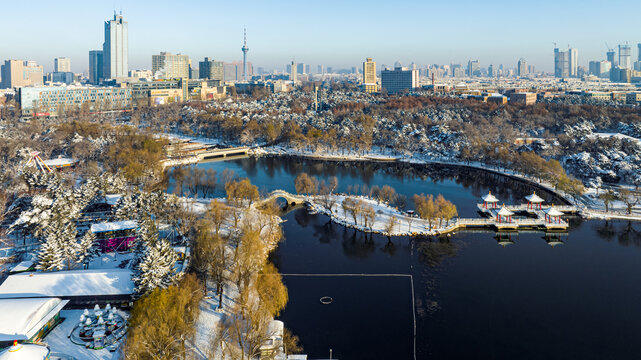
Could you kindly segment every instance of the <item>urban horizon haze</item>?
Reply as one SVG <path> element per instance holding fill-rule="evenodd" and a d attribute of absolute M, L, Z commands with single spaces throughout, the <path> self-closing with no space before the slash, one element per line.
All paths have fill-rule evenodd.
<path fill-rule="evenodd" d="M 53 58 L 70 57 L 72 72 L 85 72 L 88 67 L 88 51 L 101 49 L 104 38 L 104 22 L 112 18 L 114 11 L 121 12 L 129 25 L 129 69 L 151 69 L 151 55 L 164 51 L 186 54 L 196 63 L 206 56 L 221 61 L 242 61 L 243 28 L 247 27 L 248 59 L 255 67 L 282 70 L 295 57 L 298 62 L 337 68 L 358 67 L 366 57 L 373 57 L 379 67 L 384 64 L 390 66 L 398 61 L 404 64 L 466 64 L 469 59 L 478 59 L 483 66 L 503 64 L 508 67 L 515 67 L 520 57 L 539 70 L 553 72 L 553 43 L 563 50 L 569 45 L 579 50 L 579 65 L 587 67 L 588 61 L 605 59 L 606 41 L 611 48 L 627 42 L 634 48 L 641 37 L 635 18 L 641 8 L 641 4 L 613 0 L 607 6 L 627 10 L 617 12 L 617 26 L 604 26 L 612 20 L 605 18 L 603 12 L 594 11 L 595 1 L 541 1 L 535 6 L 517 3 L 506 6 L 504 2 L 492 1 L 481 3 L 459 0 L 442 3 L 430 3 L 404 0 L 393 4 L 359 0 L 346 3 L 332 0 L 321 3 L 287 1 L 265 2 L 251 0 L 240 3 L 195 1 L 184 7 L 178 7 L 170 1 L 102 2 L 95 3 L 73 0 L 55 3 L 37 0 L 30 3 L 28 21 L 19 16 L 5 18 L 0 25 L 2 33 L 21 35 L 4 37 L 0 58 L 34 60 L 43 65 L 45 72 L 53 70 Z M 24 4 L 15 2 L 5 4 L 6 12 L 12 14 L 25 13 Z"/>

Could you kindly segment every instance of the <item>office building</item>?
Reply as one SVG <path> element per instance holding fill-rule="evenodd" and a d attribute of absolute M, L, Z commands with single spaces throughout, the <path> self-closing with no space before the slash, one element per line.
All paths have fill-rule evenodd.
<path fill-rule="evenodd" d="M 105 38 L 103 46 L 103 79 L 123 78 L 128 76 L 128 22 L 124 21 L 122 14 L 118 15 L 114 11 L 114 19 L 104 22 L 104 32 Z"/>
<path fill-rule="evenodd" d="M 307 74 L 306 69 L 306 64 L 302 63 L 297 63 L 297 70 L 298 74 L 304 75 Z"/>
<path fill-rule="evenodd" d="M 635 61 L 633 65 L 633 69 L 636 71 L 641 71 L 641 61 Z"/>
<path fill-rule="evenodd" d="M 537 98 L 537 94 L 535 93 L 522 92 L 520 93 L 512 93 L 510 96 L 509 102 L 511 103 L 525 105 L 531 105 L 536 103 Z"/>
<path fill-rule="evenodd" d="M 566 51 L 561 51 L 556 47 L 554 50 L 554 61 L 555 77 L 560 78 L 564 78 L 569 77 L 569 53 Z"/>
<path fill-rule="evenodd" d="M 479 61 L 477 60 L 469 60 L 468 63 L 467 72 L 467 76 L 472 77 L 477 76 L 481 76 L 480 65 Z"/>
<path fill-rule="evenodd" d="M 152 72 L 155 78 L 159 79 L 190 78 L 190 58 L 186 55 L 174 54 L 167 52 L 162 52 L 158 55 L 152 55 Z"/>
<path fill-rule="evenodd" d="M 40 87 L 25 87 L 20 89 L 19 94 L 19 100 L 23 115 L 32 116 L 52 116 L 61 114 L 65 111 L 84 107 L 89 111 L 120 110 L 129 108 L 132 104 L 132 89 L 125 87 L 86 87 L 64 86 L 42 86 Z"/>
<path fill-rule="evenodd" d="M 71 72 L 71 59 L 69 58 L 64 57 L 54 58 L 54 72 L 58 72 L 62 73 L 65 72 Z"/>
<path fill-rule="evenodd" d="M 292 61 L 290 65 L 290 79 L 295 85 L 297 82 L 297 65 L 295 61 Z"/>
<path fill-rule="evenodd" d="M 626 45 L 620 45 L 618 46 L 619 52 L 619 66 L 623 69 L 632 69 L 632 64 L 631 49 L 630 45 L 624 44 Z"/>
<path fill-rule="evenodd" d="M 569 76 L 572 77 L 578 77 L 578 49 L 573 48 L 569 48 L 568 51 L 568 66 Z"/>
<path fill-rule="evenodd" d="M 244 66 L 242 61 L 235 61 L 230 63 L 223 63 L 224 69 L 224 81 L 239 81 L 243 80 L 243 66 Z M 253 75 L 253 66 L 251 62 L 246 62 L 247 71 L 247 75 L 250 79 Z"/>
<path fill-rule="evenodd" d="M 405 91 L 411 91 L 419 87 L 419 80 L 418 71 L 415 67 L 411 70 L 404 67 L 397 67 L 393 70 L 386 69 L 381 72 L 381 82 L 382 88 L 391 94 L 393 94 Z"/>
<path fill-rule="evenodd" d="M 1 78 L 2 80 L 0 88 L 15 88 L 33 85 L 43 84 L 43 68 L 34 61 L 12 60 L 6 60 L 0 69 Z"/>
<path fill-rule="evenodd" d="M 617 65 L 616 58 L 615 60 L 616 53 L 613 49 L 609 49 L 606 54 L 606 59 L 609 63 L 610 61 L 611 66 L 613 66 Z"/>
<path fill-rule="evenodd" d="M 641 62 L 641 43 L 640 43 L 637 45 L 638 49 L 638 54 L 637 61 Z"/>
<path fill-rule="evenodd" d="M 93 50 L 89 52 L 89 82 L 92 84 L 99 84 L 103 77 L 103 50 Z"/>
<path fill-rule="evenodd" d="M 149 79 L 153 78 L 153 72 L 150 70 L 130 70 L 129 73 L 129 77 L 132 78 L 139 79 L 143 78 L 145 79 Z"/>
<path fill-rule="evenodd" d="M 211 60 L 207 57 L 205 57 L 204 61 L 199 62 L 199 78 L 206 79 L 224 81 L 225 69 L 224 63 L 221 61 L 217 61 Z"/>
<path fill-rule="evenodd" d="M 521 58 L 518 62 L 517 67 L 517 75 L 520 77 L 527 76 L 529 73 L 529 69 L 527 63 L 525 59 Z M 488 74 L 490 77 L 489 72 L 489 67 L 488 70 Z"/>
<path fill-rule="evenodd" d="M 53 83 L 57 83 L 72 84 L 74 81 L 74 74 L 71 72 L 54 72 L 48 74 L 48 81 L 52 82 Z"/>
<path fill-rule="evenodd" d="M 376 71 L 376 62 L 371 59 L 373 58 L 366 58 L 366 60 L 363 64 L 363 90 L 367 92 L 377 92 L 378 90 L 377 86 Z"/>

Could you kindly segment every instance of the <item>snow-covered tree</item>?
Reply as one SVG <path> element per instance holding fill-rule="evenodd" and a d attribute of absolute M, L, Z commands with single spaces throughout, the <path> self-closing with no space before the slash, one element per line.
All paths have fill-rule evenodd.
<path fill-rule="evenodd" d="M 149 292 L 158 287 L 165 288 L 173 284 L 176 279 L 176 274 L 174 269 L 174 265 L 178 258 L 176 251 L 171 246 L 169 242 L 165 240 L 158 240 L 153 243 L 146 245 L 142 256 L 135 269 L 133 279 L 135 286 L 136 293 L 141 295 Z"/>
<path fill-rule="evenodd" d="M 85 261 L 88 261 L 98 256 L 98 250 L 96 246 L 96 237 L 94 233 L 90 231 L 87 231 L 77 244 L 76 262 L 81 263 Z"/>
<path fill-rule="evenodd" d="M 55 237 L 49 237 L 42 245 L 38 254 L 38 263 L 36 267 L 38 270 L 45 271 L 51 271 L 60 270 L 64 268 L 64 261 L 62 253 L 62 247 Z"/>

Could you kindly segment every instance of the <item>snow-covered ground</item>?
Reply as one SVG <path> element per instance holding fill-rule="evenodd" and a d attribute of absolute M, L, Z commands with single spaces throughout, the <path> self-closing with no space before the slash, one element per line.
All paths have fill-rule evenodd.
<path fill-rule="evenodd" d="M 52 353 L 51 359 L 55 360 L 59 358 L 64 360 L 69 359 L 58 355 L 65 355 L 70 356 L 78 360 L 114 360 L 121 359 L 119 352 L 110 352 L 106 349 L 97 350 L 89 349 L 71 342 L 69 335 L 78 322 L 83 310 L 62 310 L 60 316 L 66 320 L 59 324 L 43 339 L 43 342 L 49 345 Z M 126 319 L 129 315 L 123 311 L 117 310 Z"/>
<path fill-rule="evenodd" d="M 433 220 L 431 229 L 428 221 L 417 217 L 413 217 L 404 212 L 372 199 L 360 196 L 349 196 L 351 199 L 364 201 L 365 206 L 370 206 L 374 209 L 375 215 L 374 222 L 366 225 L 362 216 L 358 214 L 355 223 L 351 214 L 344 211 L 342 205 L 347 196 L 343 195 L 328 195 L 335 199 L 335 203 L 332 207 L 331 213 L 322 203 L 322 196 L 315 196 L 308 198 L 311 204 L 310 209 L 317 212 L 330 216 L 334 221 L 345 226 L 358 229 L 362 231 L 384 234 L 390 236 L 419 235 L 435 235 L 452 229 L 444 219 L 440 225 L 438 220 Z M 392 218 L 395 224 L 388 232 L 388 227 Z"/>

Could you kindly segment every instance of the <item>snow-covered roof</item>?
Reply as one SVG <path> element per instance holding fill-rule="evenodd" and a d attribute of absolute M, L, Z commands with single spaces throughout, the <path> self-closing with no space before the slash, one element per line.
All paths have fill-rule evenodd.
<path fill-rule="evenodd" d="M 100 223 L 96 224 L 92 224 L 90 230 L 91 232 L 96 233 L 111 231 L 127 230 L 132 229 L 136 229 L 138 225 L 137 221 L 133 220 L 124 220 L 126 221 L 110 222 Z"/>
<path fill-rule="evenodd" d="M 115 295 L 128 295 L 133 293 L 134 287 L 131 277 L 133 272 L 128 269 L 91 269 L 89 270 L 79 270 L 47 272 L 26 273 L 11 275 L 0 286 L 0 298 L 60 297 Z"/>
<path fill-rule="evenodd" d="M 118 194 L 109 194 L 105 195 L 105 200 L 107 204 L 113 206 L 117 204 L 120 199 L 121 199 L 122 195 Z"/>
<path fill-rule="evenodd" d="M 481 197 L 484 202 L 494 203 L 492 202 L 498 202 L 499 200 L 493 195 L 492 195 L 490 191 L 489 193 Z"/>
<path fill-rule="evenodd" d="M 514 214 L 513 212 L 509 210 L 505 207 L 503 206 L 498 212 L 497 214 L 501 216 L 510 216 Z"/>
<path fill-rule="evenodd" d="M 526 199 L 527 200 L 532 203 L 540 203 L 544 201 L 543 199 L 538 196 L 534 191 L 532 194 L 525 197 Z"/>
<path fill-rule="evenodd" d="M 76 160 L 75 160 L 71 158 L 59 157 L 60 158 L 49 159 L 44 161 L 44 163 L 48 166 L 61 167 L 66 166 L 70 166 L 76 163 Z"/>
<path fill-rule="evenodd" d="M 563 214 L 562 212 L 558 210 L 554 207 L 553 206 L 549 208 L 544 210 L 545 213 L 549 216 L 562 216 Z"/>
<path fill-rule="evenodd" d="M 50 351 L 47 347 L 43 345 L 33 344 L 17 344 L 6 349 L 0 353 L 0 360 L 43 360 L 47 359 Z"/>
<path fill-rule="evenodd" d="M 52 318 L 70 301 L 57 298 L 30 298 L 28 299 L 0 299 L 0 341 L 26 340 L 30 339 Z"/>
<path fill-rule="evenodd" d="M 23 272 L 28 270 L 34 265 L 34 261 L 32 260 L 26 260 L 21 262 L 12 268 L 10 270 L 11 273 Z"/>

